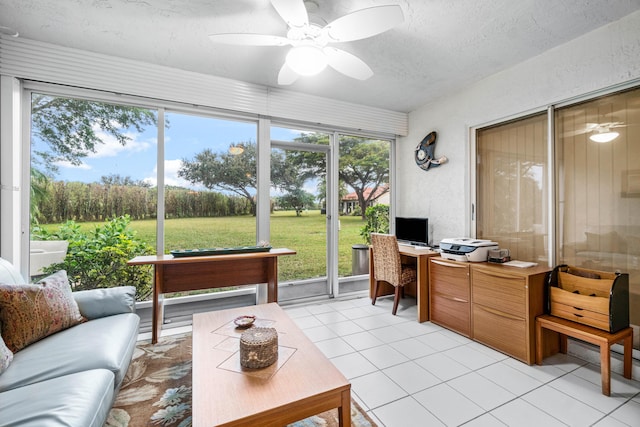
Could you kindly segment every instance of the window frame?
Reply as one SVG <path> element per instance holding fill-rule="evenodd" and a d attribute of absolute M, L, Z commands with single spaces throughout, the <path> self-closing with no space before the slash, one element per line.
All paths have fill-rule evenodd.
<path fill-rule="evenodd" d="M 395 185 L 397 137 L 386 133 L 370 132 L 333 126 L 287 120 L 279 120 L 251 113 L 245 113 L 133 95 L 19 79 L 8 76 L 0 76 L 2 80 L 2 102 L 11 101 L 11 108 L 3 110 L 2 123 L 14 123 L 19 135 L 10 139 L 16 143 L 9 149 L 2 147 L 3 160 L 6 153 L 19 146 L 19 162 L 2 162 L 3 173 L 19 174 L 19 187 L 12 196 L 17 203 L 6 203 L 11 209 L 0 210 L 4 225 L 1 231 L 10 230 L 15 231 L 13 239 L 3 239 L 2 254 L 20 268 L 23 276 L 28 277 L 29 251 L 29 219 L 30 155 L 30 96 L 34 92 L 52 96 L 78 98 L 92 101 L 134 106 L 152 109 L 158 112 L 158 192 L 164 184 L 164 152 L 163 148 L 164 137 L 163 116 L 168 112 L 187 113 L 224 119 L 256 122 L 258 127 L 257 137 L 258 153 L 258 196 L 256 231 L 256 241 L 269 240 L 269 190 L 270 172 L 269 161 L 271 148 L 270 131 L 272 125 L 314 130 L 330 133 L 332 140 L 331 147 L 335 146 L 341 134 L 386 140 L 390 142 L 390 168 L 389 179 L 391 199 L 390 208 L 392 219 L 395 211 L 396 192 Z M 338 220 L 331 222 L 328 231 L 333 234 L 334 243 L 328 248 L 329 255 L 328 264 L 333 265 L 333 258 L 337 258 L 337 246 Z M 337 266 L 331 269 L 328 280 L 333 290 L 332 296 L 338 296 L 340 282 L 353 281 L 352 277 L 338 278 Z M 339 152 L 332 147 L 329 158 L 334 176 L 330 177 L 337 187 L 338 177 L 337 167 Z M 164 240 L 162 215 L 157 220 L 156 248 L 164 248 Z M 338 218 L 338 191 L 332 186 L 326 197 L 332 197 L 333 218 Z M 162 207 L 164 202 L 158 198 L 158 205 Z M 13 218 L 4 226 L 6 217 Z M 5 88 L 12 85 L 11 94 Z M 368 282 L 367 276 L 358 279 Z"/>

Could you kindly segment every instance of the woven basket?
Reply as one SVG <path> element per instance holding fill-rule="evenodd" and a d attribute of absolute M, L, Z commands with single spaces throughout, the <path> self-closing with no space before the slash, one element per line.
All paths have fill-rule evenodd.
<path fill-rule="evenodd" d="M 273 328 L 266 328 L 252 327 L 241 334 L 240 343 L 240 362 L 243 367 L 252 369 L 268 367 L 277 361 L 278 357 L 278 340 L 277 331 Z"/>

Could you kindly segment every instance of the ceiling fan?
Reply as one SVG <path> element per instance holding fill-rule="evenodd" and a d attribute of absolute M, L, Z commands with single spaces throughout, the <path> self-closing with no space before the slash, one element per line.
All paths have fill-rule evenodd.
<path fill-rule="evenodd" d="M 397 5 L 378 6 L 358 10 L 341 17 L 323 26 L 310 22 L 307 7 L 317 8 L 317 3 L 312 1 L 294 0 L 270 0 L 272 5 L 287 24 L 289 28 L 286 37 L 274 35 L 242 33 L 209 34 L 210 41 L 216 43 L 251 46 L 291 46 L 285 61 L 278 74 L 278 85 L 288 85 L 294 83 L 299 77 L 318 74 L 328 66 L 345 75 L 360 80 L 366 80 L 372 76 L 373 72 L 367 64 L 355 55 L 329 45 L 330 44 L 364 39 L 384 32 L 403 22 L 404 18 L 401 7 Z"/>
<path fill-rule="evenodd" d="M 587 132 L 591 131 L 592 133 L 589 137 L 589 139 L 595 142 L 600 143 L 606 143 L 611 141 L 615 139 L 619 136 L 618 132 L 612 130 L 613 128 L 626 126 L 621 122 L 612 122 L 610 123 L 606 123 L 598 124 L 588 123 L 587 126 Z M 592 127 L 589 130 L 589 125 Z"/>
<path fill-rule="evenodd" d="M 619 133 L 613 130 L 615 128 L 626 127 L 627 125 L 622 122 L 614 122 L 592 123 L 588 122 L 583 128 L 565 133 L 566 136 L 575 136 L 581 134 L 590 134 L 588 138 L 595 142 L 604 143 L 609 142 L 618 137 Z"/>

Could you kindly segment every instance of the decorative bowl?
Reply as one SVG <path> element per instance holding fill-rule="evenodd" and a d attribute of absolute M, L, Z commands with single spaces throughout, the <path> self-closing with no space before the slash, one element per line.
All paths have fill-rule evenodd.
<path fill-rule="evenodd" d="M 237 317 L 234 321 L 234 324 L 239 328 L 247 328 L 253 325 L 256 319 L 256 315 L 245 315 Z"/>

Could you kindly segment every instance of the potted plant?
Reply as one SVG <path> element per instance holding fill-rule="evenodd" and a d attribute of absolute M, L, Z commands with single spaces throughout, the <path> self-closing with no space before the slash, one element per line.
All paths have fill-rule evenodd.
<path fill-rule="evenodd" d="M 378 233 L 389 233 L 389 205 L 378 204 L 367 208 L 365 212 L 365 224 L 360 231 L 360 234 L 363 238 L 366 244 L 357 244 L 352 246 L 352 275 L 356 275 L 367 274 L 369 270 L 369 262 L 368 251 L 371 240 L 370 234 L 373 232 Z"/>

